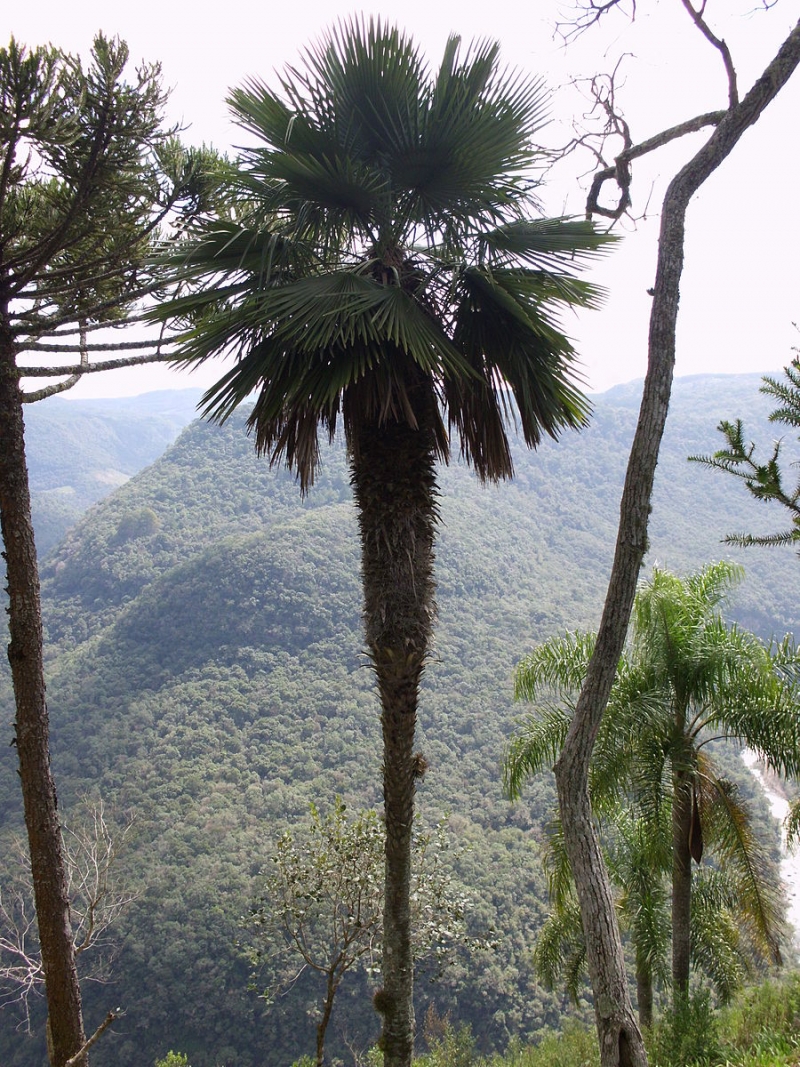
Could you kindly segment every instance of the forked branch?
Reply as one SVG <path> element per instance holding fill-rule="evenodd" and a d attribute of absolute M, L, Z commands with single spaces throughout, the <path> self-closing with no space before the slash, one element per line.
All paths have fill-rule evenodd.
<path fill-rule="evenodd" d="M 80 956 L 91 950 L 109 948 L 108 931 L 124 909 L 136 899 L 136 894 L 120 890 L 115 883 L 120 852 L 134 823 L 130 818 L 119 828 L 110 826 L 103 803 L 99 801 L 72 827 L 64 827 L 64 846 L 75 956 Z M 30 1031 L 30 995 L 42 992 L 44 980 L 33 899 L 29 860 L 22 841 L 15 840 L 7 851 L 6 878 L 0 889 L 0 1004 L 18 1004 L 22 1012 L 21 1028 Z M 107 968 L 103 965 L 83 977 L 101 980 L 106 976 Z"/>

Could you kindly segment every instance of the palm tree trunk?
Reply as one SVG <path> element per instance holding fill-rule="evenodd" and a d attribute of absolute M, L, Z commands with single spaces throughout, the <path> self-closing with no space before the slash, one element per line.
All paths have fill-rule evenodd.
<path fill-rule="evenodd" d="M 692 879 L 690 845 L 690 838 L 692 822 L 692 791 L 685 773 L 676 770 L 673 774 L 673 809 L 672 813 L 673 831 L 672 910 L 672 957 L 673 1005 L 676 1010 L 680 1002 L 688 996 L 690 969 L 691 905 L 691 887 Z"/>
<path fill-rule="evenodd" d="M 32 523 L 28 474 L 25 456 L 22 405 L 13 341 L 4 323 L 0 325 L 0 516 L 6 563 L 10 643 L 8 649 L 16 706 L 15 734 L 24 807 L 48 1011 L 49 1050 L 52 1067 L 60 1067 L 85 1044 L 80 995 L 71 927 L 69 902 L 55 787 L 50 768 L 48 715 L 45 696 L 39 578 Z"/>
<path fill-rule="evenodd" d="M 370 423 L 359 427 L 351 441 L 351 472 L 361 536 L 366 645 L 377 676 L 381 704 L 384 753 L 383 776 L 386 834 L 383 967 L 384 987 L 376 996 L 374 1004 L 383 1017 L 382 1045 L 385 1067 L 410 1067 L 414 1042 L 413 978 L 410 903 L 411 846 L 418 761 L 413 752 L 419 686 L 429 649 L 434 612 L 433 547 L 437 517 L 434 461 L 433 396 L 421 385 L 415 403 L 418 425 L 415 429 L 403 422 Z"/>
<path fill-rule="evenodd" d="M 636 978 L 639 1025 L 641 1030 L 649 1030 L 653 1024 L 653 984 L 652 971 L 646 960 L 637 957 L 636 966 Z"/>

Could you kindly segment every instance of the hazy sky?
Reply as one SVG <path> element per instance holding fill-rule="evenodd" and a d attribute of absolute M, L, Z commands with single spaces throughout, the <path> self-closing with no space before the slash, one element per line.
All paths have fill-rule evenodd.
<path fill-rule="evenodd" d="M 693 27 L 679 0 L 640 0 L 634 24 L 618 12 L 565 51 L 553 30 L 560 13 L 570 12 L 570 1 L 540 0 L 525 5 L 518 0 L 406 0 L 399 18 L 396 5 L 286 0 L 280 4 L 258 4 L 242 0 L 203 5 L 175 0 L 79 0 L 71 5 L 51 0 L 28 0 L 24 5 L 5 3 L 0 14 L 0 41 L 14 37 L 30 45 L 50 42 L 86 56 L 94 31 L 117 34 L 129 43 L 133 60 L 161 61 L 165 84 L 171 87 L 170 118 L 186 126 L 185 140 L 231 151 L 240 135 L 228 120 L 224 99 L 228 89 L 253 74 L 268 80 L 337 19 L 364 12 L 399 22 L 416 39 L 435 67 L 449 33 L 500 40 L 505 63 L 545 79 L 554 90 L 551 127 L 543 135 L 552 144 L 562 143 L 586 107 L 568 81 L 611 69 L 623 53 L 626 82 L 618 94 L 636 142 L 697 114 L 726 106 L 727 86 L 719 56 Z M 791 347 L 800 340 L 791 323 L 800 320 L 797 261 L 800 244 L 797 167 L 800 160 L 800 74 L 796 76 L 698 195 L 690 209 L 678 339 L 677 373 L 776 371 L 791 358 Z M 605 309 L 565 321 L 566 331 L 575 339 L 591 390 L 598 390 L 645 375 L 649 298 L 647 291 L 653 281 L 659 205 L 666 181 L 702 141 L 699 135 L 634 166 L 634 209 L 648 218 L 622 228 L 626 239 L 591 276 L 609 289 Z M 798 15 L 797 0 L 781 0 L 771 11 L 760 10 L 761 0 L 708 0 L 706 17 L 731 46 L 743 95 L 790 31 Z M 70 396 L 103 396 L 211 382 L 220 373 L 213 367 L 191 376 L 160 367 L 88 376 Z M 581 214 L 591 159 L 586 155 L 551 174 L 541 194 L 548 214 Z"/>

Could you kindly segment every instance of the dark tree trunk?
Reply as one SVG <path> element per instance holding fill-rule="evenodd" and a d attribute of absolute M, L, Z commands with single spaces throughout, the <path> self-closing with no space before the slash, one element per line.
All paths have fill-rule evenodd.
<path fill-rule="evenodd" d="M 675 356 L 675 335 L 684 251 L 685 213 L 692 196 L 730 153 L 746 130 L 754 124 L 800 63 L 800 22 L 746 97 L 729 109 L 707 142 L 671 181 L 663 203 L 657 267 L 649 334 L 648 367 L 637 427 L 630 454 L 620 510 L 620 520 L 612 573 L 594 652 L 565 744 L 555 768 L 565 843 L 580 903 L 587 948 L 587 959 L 594 995 L 602 1067 L 644 1067 L 648 1059 L 632 1012 L 608 878 L 593 828 L 588 791 L 589 762 L 627 633 L 638 577 L 647 545 L 647 529 L 654 476 L 670 398 Z"/>
<path fill-rule="evenodd" d="M 21 394 L 15 364 L 15 349 L 6 329 L 0 323 L 0 514 L 6 562 L 10 642 L 8 649 L 16 706 L 15 732 L 47 1001 L 50 1057 L 53 1067 L 60 1067 L 82 1048 L 85 1040 L 70 918 L 70 911 L 55 788 L 50 768 L 48 719 L 43 668 L 43 647 L 38 570 L 31 516 L 30 497 L 25 452 Z"/>
<path fill-rule="evenodd" d="M 636 969 L 637 1000 L 639 1025 L 642 1030 L 649 1030 L 653 1024 L 653 1003 L 654 1003 L 652 970 L 645 959 L 637 958 Z"/>
<path fill-rule="evenodd" d="M 324 1067 L 324 1052 L 326 1033 L 330 1020 L 335 997 L 338 987 L 338 983 L 335 978 L 334 972 L 330 971 L 327 976 L 325 999 L 323 1005 L 323 1015 L 317 1027 L 316 1038 L 316 1061 L 317 1067 Z"/>
<path fill-rule="evenodd" d="M 383 741 L 383 780 L 386 832 L 383 968 L 384 987 L 376 996 L 376 1007 L 383 1017 L 382 1045 L 386 1067 L 409 1067 L 414 1047 L 413 977 L 410 901 L 411 853 L 415 788 L 421 761 L 415 758 L 414 743 L 419 686 L 429 649 L 434 612 L 433 547 L 437 517 L 433 421 L 435 399 L 425 383 L 412 396 L 418 425 L 415 429 L 403 422 L 372 423 L 359 427 L 351 443 L 351 470 L 362 543 L 362 573 L 366 645 L 377 677 L 381 705 Z"/>
<path fill-rule="evenodd" d="M 692 821 L 692 789 L 685 773 L 673 771 L 673 798 L 672 819 L 673 841 L 672 898 L 672 971 L 674 1008 L 688 996 L 690 969 L 691 917 L 691 892 L 692 878 L 690 844 Z"/>

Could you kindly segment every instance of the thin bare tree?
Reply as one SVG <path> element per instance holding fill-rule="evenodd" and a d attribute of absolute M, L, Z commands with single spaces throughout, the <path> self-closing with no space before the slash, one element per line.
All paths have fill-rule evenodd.
<path fill-rule="evenodd" d="M 587 941 L 587 953 L 603 1067 L 645 1067 L 648 1059 L 630 1000 L 612 894 L 592 818 L 588 789 L 588 773 L 592 752 L 627 633 L 639 573 L 647 547 L 647 532 L 655 470 L 669 405 L 674 366 L 680 281 L 683 267 L 686 210 L 694 194 L 729 155 L 747 129 L 754 125 L 800 64 L 800 22 L 794 28 L 749 91 L 740 98 L 736 69 L 729 49 L 707 21 L 705 0 L 697 7 L 689 0 L 679 0 L 696 30 L 706 38 L 725 70 L 728 100 L 726 108 L 700 114 L 637 143 L 616 107 L 616 96 L 604 97 L 605 122 L 598 144 L 603 147 L 610 135 L 622 136 L 622 148 L 608 164 L 599 166 L 589 192 L 587 214 L 617 219 L 629 210 L 633 161 L 690 132 L 711 128 L 710 137 L 670 181 L 663 200 L 648 346 L 648 365 L 639 417 L 626 473 L 614 560 L 595 648 L 565 743 L 555 768 L 565 845 L 573 872 Z M 591 27 L 618 8 L 636 14 L 635 2 L 625 6 L 624 0 L 589 0 L 561 33 L 566 39 Z M 610 184 L 614 191 L 610 203 L 600 203 Z"/>

